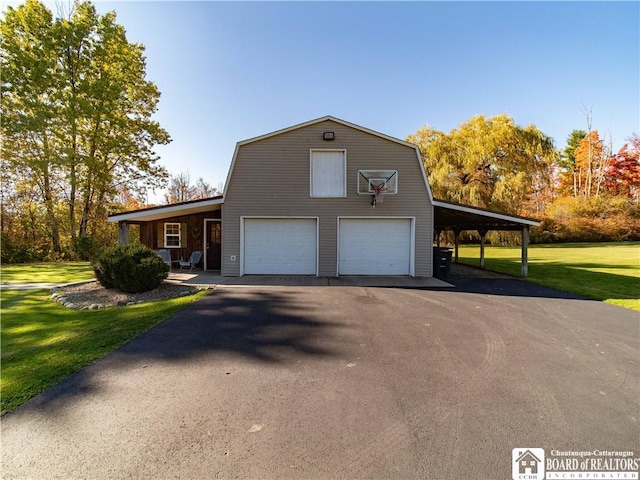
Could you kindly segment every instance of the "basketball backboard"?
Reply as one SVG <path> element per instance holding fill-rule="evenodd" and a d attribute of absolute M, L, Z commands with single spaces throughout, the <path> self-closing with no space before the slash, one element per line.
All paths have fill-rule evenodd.
<path fill-rule="evenodd" d="M 398 174 L 397 170 L 358 170 L 358 186 L 357 193 L 363 195 L 372 195 L 376 194 L 393 195 L 398 193 Z"/>

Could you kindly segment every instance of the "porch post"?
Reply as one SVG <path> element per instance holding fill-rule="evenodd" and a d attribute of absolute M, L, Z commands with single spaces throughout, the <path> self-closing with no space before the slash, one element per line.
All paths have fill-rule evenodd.
<path fill-rule="evenodd" d="M 484 268 L 485 252 L 485 242 L 486 236 L 488 232 L 487 230 L 478 230 L 478 232 L 480 236 L 480 268 Z"/>
<path fill-rule="evenodd" d="M 529 227 L 524 225 L 522 229 L 521 264 L 521 274 L 525 279 L 528 275 L 528 255 L 529 233 Z"/>
<path fill-rule="evenodd" d="M 454 230 L 454 251 L 455 263 L 458 263 L 459 259 L 459 238 L 461 231 L 462 230 Z"/>
<path fill-rule="evenodd" d="M 441 231 L 440 229 L 436 229 L 435 232 L 436 247 L 440 247 Z"/>
<path fill-rule="evenodd" d="M 122 221 L 118 222 L 118 236 L 119 244 L 124 245 L 125 245 L 129 243 L 129 227 L 127 222 L 125 221 Z"/>

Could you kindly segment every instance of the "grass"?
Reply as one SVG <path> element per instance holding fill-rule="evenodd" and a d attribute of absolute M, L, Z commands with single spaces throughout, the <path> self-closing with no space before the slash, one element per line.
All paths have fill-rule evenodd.
<path fill-rule="evenodd" d="M 29 264 L 3 265 L 1 269 L 0 278 L 0 282 L 9 284 L 20 283 L 69 283 L 78 281 L 87 280 L 94 278 L 92 266 L 87 262 L 60 262 L 58 263 L 43 263 Z"/>
<path fill-rule="evenodd" d="M 528 280 L 545 286 L 640 311 L 640 242 L 624 242 L 622 243 L 589 243 L 534 245 L 529 245 L 529 273 Z M 520 263 L 521 251 L 520 247 L 486 246 L 485 251 L 485 268 L 513 275 L 520 275 Z M 459 251 L 460 262 L 479 267 L 479 245 L 461 245 Z"/>
<path fill-rule="evenodd" d="M 125 308 L 119 307 L 93 311 L 77 311 L 68 309 L 50 300 L 48 290 L 15 291 L 2 290 L 1 356 L 0 379 L 2 413 L 9 411 L 93 361 L 105 355 L 132 338 L 167 318 L 180 309 L 207 294 L 203 292 L 190 296 L 131 306 Z M 81 276 L 84 270 L 71 268 L 65 272 Z"/>

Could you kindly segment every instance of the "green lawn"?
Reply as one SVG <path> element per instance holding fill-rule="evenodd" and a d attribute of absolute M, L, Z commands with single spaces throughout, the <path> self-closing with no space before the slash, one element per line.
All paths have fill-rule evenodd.
<path fill-rule="evenodd" d="M 529 245 L 529 280 L 535 283 L 624 307 L 640 311 L 640 242 L 626 242 L 622 243 L 586 243 L 539 245 Z M 509 247 L 487 246 L 485 250 L 485 268 L 514 275 L 520 275 L 520 247 Z M 460 262 L 479 267 L 479 245 L 461 245 L 459 250 Z"/>
<path fill-rule="evenodd" d="M 103 356 L 137 335 L 165 319 L 180 309 L 206 294 L 202 292 L 194 295 L 138 305 L 91 311 L 70 310 L 49 299 L 49 290 L 14 291 L 2 290 L 1 356 L 0 379 L 2 412 L 10 411 L 26 401 L 94 360 Z M 82 268 L 75 272 L 81 277 Z"/>
<path fill-rule="evenodd" d="M 91 279 L 94 278 L 92 266 L 87 262 L 60 262 L 58 263 L 20 264 L 12 265 L 3 265 L 0 270 L 0 281 L 3 283 L 45 283 L 49 282 L 62 283 L 67 283 Z"/>

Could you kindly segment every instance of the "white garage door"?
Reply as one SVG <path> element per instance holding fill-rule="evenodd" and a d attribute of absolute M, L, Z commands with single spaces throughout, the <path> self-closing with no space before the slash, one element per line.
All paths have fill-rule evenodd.
<path fill-rule="evenodd" d="M 288 274 L 315 275 L 317 271 L 317 219 L 244 219 L 244 274 Z"/>
<path fill-rule="evenodd" d="M 411 262 L 411 219 L 341 219 L 339 226 L 339 265 L 338 270 L 340 275 L 409 275 Z"/>

